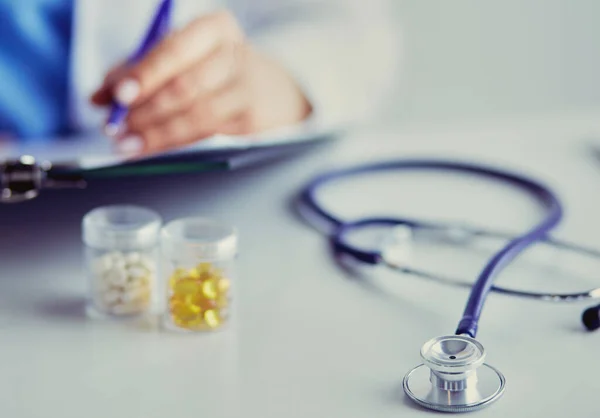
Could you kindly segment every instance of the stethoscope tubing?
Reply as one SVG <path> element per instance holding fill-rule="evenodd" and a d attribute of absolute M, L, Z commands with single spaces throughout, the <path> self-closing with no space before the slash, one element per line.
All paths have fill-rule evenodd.
<path fill-rule="evenodd" d="M 442 232 L 446 231 L 463 233 L 468 238 L 484 237 L 496 239 L 509 240 L 513 239 L 514 235 L 503 232 L 473 228 L 467 225 L 446 225 L 431 223 L 423 223 L 412 220 L 404 220 L 400 223 L 396 220 L 389 218 L 371 218 L 345 224 L 336 230 L 331 239 L 332 244 L 337 242 L 333 249 L 339 253 L 349 255 L 354 259 L 366 264 L 375 265 L 382 264 L 398 272 L 411 275 L 445 284 L 469 288 L 473 286 L 472 282 L 432 273 L 393 261 L 382 252 L 359 250 L 347 244 L 345 236 L 357 228 L 374 225 L 405 226 L 413 230 L 428 230 Z M 585 291 L 569 293 L 558 293 L 525 291 L 498 285 L 493 285 L 491 291 L 507 295 L 552 302 L 580 302 L 600 298 L 600 288 L 596 287 Z M 541 241 L 556 248 L 600 259 L 600 251 L 559 240 L 547 236 Z"/>
<path fill-rule="evenodd" d="M 331 236 L 332 245 L 336 251 L 348 253 L 363 262 L 370 262 L 365 257 L 381 258 L 381 253 L 375 252 L 371 254 L 356 252 L 343 242 L 344 232 L 356 223 L 346 223 L 328 211 L 318 203 L 317 192 L 324 184 L 333 180 L 351 177 L 361 174 L 395 170 L 423 170 L 450 171 L 474 174 L 502 181 L 522 189 L 544 205 L 547 211 L 546 215 L 537 225 L 526 232 L 513 238 L 500 250 L 487 263 L 472 286 L 468 301 L 456 331 L 458 335 L 469 335 L 475 339 L 479 319 L 487 296 L 494 288 L 493 282 L 495 277 L 503 268 L 528 247 L 536 242 L 548 239 L 547 235 L 562 219 L 563 211 L 559 200 L 549 188 L 538 182 L 520 175 L 501 170 L 469 163 L 450 161 L 424 160 L 396 160 L 365 165 L 333 171 L 317 177 L 305 187 L 301 194 L 301 201 L 314 213 L 331 224 L 334 232 Z M 409 220 L 380 220 L 378 221 L 402 223 L 410 227 L 416 227 L 422 223 Z M 511 294 L 515 294 L 515 290 L 510 290 Z M 378 260 L 372 259 L 372 264 Z"/>

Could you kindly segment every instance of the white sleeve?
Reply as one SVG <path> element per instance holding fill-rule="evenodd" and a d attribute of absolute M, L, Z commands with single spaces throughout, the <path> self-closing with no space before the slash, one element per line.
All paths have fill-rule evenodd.
<path fill-rule="evenodd" d="M 231 12 L 238 18 L 248 37 L 255 47 L 277 59 L 295 76 L 314 108 L 312 118 L 322 129 L 342 129 L 369 120 L 385 101 L 394 81 L 398 68 L 400 46 L 388 0 L 226 0 Z"/>

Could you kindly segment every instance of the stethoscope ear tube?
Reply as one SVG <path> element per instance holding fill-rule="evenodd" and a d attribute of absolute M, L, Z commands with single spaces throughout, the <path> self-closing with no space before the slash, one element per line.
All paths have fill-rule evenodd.
<path fill-rule="evenodd" d="M 396 271 L 445 284 L 467 288 L 471 288 L 473 283 L 469 281 L 447 276 L 443 276 L 413 267 L 406 263 L 400 263 L 388 255 L 381 247 L 369 250 L 359 248 L 348 241 L 347 236 L 353 232 L 365 228 L 386 226 L 392 228 L 400 226 L 406 227 L 414 231 L 423 230 L 429 230 L 454 236 L 459 235 L 466 239 L 470 236 L 494 238 L 508 240 L 515 237 L 505 233 L 472 228 L 465 225 L 422 224 L 416 221 L 390 218 L 367 218 L 354 222 L 342 224 L 330 237 L 330 241 L 333 252 L 338 256 L 350 256 L 355 260 L 368 265 L 383 265 Z M 600 288 L 593 288 L 579 292 L 561 293 L 526 291 L 499 285 L 493 285 L 490 291 L 506 295 L 551 302 L 573 303 L 595 299 L 600 297 Z M 545 238 L 544 242 L 559 249 L 577 252 L 600 259 L 600 255 L 598 251 L 549 238 Z M 597 325 L 600 329 L 600 318 Z M 587 317 L 594 318 L 589 313 Z M 595 313 L 597 318 L 598 309 Z"/>
<path fill-rule="evenodd" d="M 330 240 L 332 248 L 335 254 L 343 254 L 348 255 L 361 262 L 366 264 L 375 265 L 381 264 L 383 260 L 383 253 L 378 249 L 369 251 L 359 249 L 348 242 L 346 238 L 348 234 L 355 230 L 363 228 L 385 226 L 390 227 L 405 226 L 411 228 L 417 227 L 418 223 L 408 220 L 402 220 L 390 218 L 368 218 L 353 222 L 345 223 L 338 226 L 330 236 Z"/>
<path fill-rule="evenodd" d="M 512 288 L 494 285 L 493 278 L 513 259 L 534 243 L 543 241 L 557 248 L 578 252 L 600 259 L 599 251 L 556 240 L 549 237 L 547 233 L 561 221 L 562 209 L 558 199 L 551 190 L 535 181 L 516 174 L 468 163 L 428 160 L 399 160 L 365 165 L 331 172 L 317 177 L 305 187 L 300 196 L 303 206 L 330 226 L 329 240 L 335 254 L 349 256 L 362 263 L 370 265 L 385 265 L 395 270 L 448 284 L 471 287 L 472 293 L 456 333 L 475 336 L 478 321 L 486 294 L 490 291 L 516 296 L 555 302 L 576 302 L 600 297 L 600 289 L 597 288 L 575 293 L 556 293 L 523 291 Z M 361 219 L 347 222 L 342 220 L 319 204 L 316 195 L 318 190 L 328 182 L 371 172 L 408 169 L 445 170 L 462 172 L 489 177 L 509 183 L 525 190 L 545 205 L 548 210 L 547 215 L 536 227 L 524 234 L 515 236 L 501 232 L 488 231 L 463 225 L 450 225 L 427 223 L 410 219 L 380 218 Z M 502 238 L 510 242 L 492 258 L 474 285 L 466 281 L 437 275 L 395 263 L 385 256 L 381 248 L 364 249 L 353 245 L 348 238 L 351 232 L 374 226 L 405 227 L 415 230 L 431 229 L 436 231 L 459 232 L 467 237 L 472 236 Z M 599 308 L 594 307 L 587 310 L 583 317 L 587 329 L 594 329 L 600 327 Z"/>

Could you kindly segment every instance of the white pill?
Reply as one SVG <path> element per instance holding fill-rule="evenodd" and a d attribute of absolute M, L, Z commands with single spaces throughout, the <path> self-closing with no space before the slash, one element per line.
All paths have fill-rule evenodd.
<path fill-rule="evenodd" d="M 124 258 L 122 258 L 118 260 L 113 260 L 112 270 L 113 269 L 125 270 L 128 267 Z"/>
<path fill-rule="evenodd" d="M 101 262 L 108 266 L 112 266 L 113 258 L 114 254 L 112 253 L 107 253 L 97 258 L 103 261 Z"/>
<path fill-rule="evenodd" d="M 147 254 L 140 254 L 140 257 L 139 264 L 143 267 L 149 270 L 154 270 L 156 263 L 154 259 L 154 258 Z"/>
<path fill-rule="evenodd" d="M 92 260 L 92 275 L 94 295 L 93 297 L 96 304 L 103 309 L 111 312 L 116 315 L 127 315 L 141 313 L 149 307 L 151 299 L 151 286 L 156 263 L 151 253 L 143 253 L 135 251 L 125 253 L 117 251 L 112 251 L 99 256 Z"/>
<path fill-rule="evenodd" d="M 105 272 L 104 279 L 108 282 L 115 286 L 125 286 L 127 283 L 127 273 L 125 269 L 114 268 L 109 271 Z"/>
<path fill-rule="evenodd" d="M 123 261 L 125 260 L 124 254 L 118 251 L 113 251 L 106 254 L 106 255 L 113 263 Z"/>
<path fill-rule="evenodd" d="M 144 267 L 133 266 L 135 267 L 129 267 L 127 271 L 127 273 L 130 282 L 139 280 L 144 278 L 148 276 L 149 274 L 148 270 L 143 268 Z"/>
<path fill-rule="evenodd" d="M 131 289 L 137 289 L 141 288 L 146 289 L 150 289 L 152 284 L 151 277 L 152 276 L 145 276 L 138 278 L 133 278 L 135 279 L 130 278 L 130 282 L 128 284 L 128 288 Z"/>
<path fill-rule="evenodd" d="M 149 297 L 149 293 L 148 289 L 142 288 L 134 288 L 136 289 L 131 289 L 124 292 L 123 291 L 122 298 L 121 298 L 123 302 L 128 303 L 138 300 L 147 300 Z"/>
<path fill-rule="evenodd" d="M 150 288 L 152 284 L 153 278 L 152 274 L 147 276 L 145 276 L 137 280 L 137 285 L 140 286 L 148 288 Z"/>
<path fill-rule="evenodd" d="M 104 255 L 102 258 L 104 261 L 106 269 L 121 268 L 125 266 L 126 262 L 125 257 L 122 252 L 114 251 Z"/>
<path fill-rule="evenodd" d="M 112 268 L 112 259 L 109 257 L 105 256 L 97 258 L 93 262 L 93 266 L 92 264 L 93 272 L 98 275 L 104 274 L 103 273 L 103 272 Z"/>
<path fill-rule="evenodd" d="M 125 255 L 125 259 L 126 263 L 128 266 L 137 265 L 141 262 L 141 257 L 140 253 L 136 252 L 132 252 Z"/>
<path fill-rule="evenodd" d="M 134 290 L 142 288 L 148 288 L 144 279 L 134 279 L 130 278 L 130 279 L 125 287 L 126 292 L 127 291 Z"/>

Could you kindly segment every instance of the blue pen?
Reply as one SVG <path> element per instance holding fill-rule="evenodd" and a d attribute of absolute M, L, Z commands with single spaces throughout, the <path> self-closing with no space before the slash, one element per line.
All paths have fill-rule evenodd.
<path fill-rule="evenodd" d="M 162 0 L 157 10 L 153 20 L 142 43 L 135 52 L 128 60 L 128 64 L 135 64 L 145 57 L 149 52 L 153 48 L 161 41 L 170 30 L 171 11 L 173 0 Z M 111 111 L 106 123 L 105 130 L 106 134 L 110 136 L 114 136 L 118 134 L 121 126 L 127 115 L 129 109 L 113 100 Z"/>

